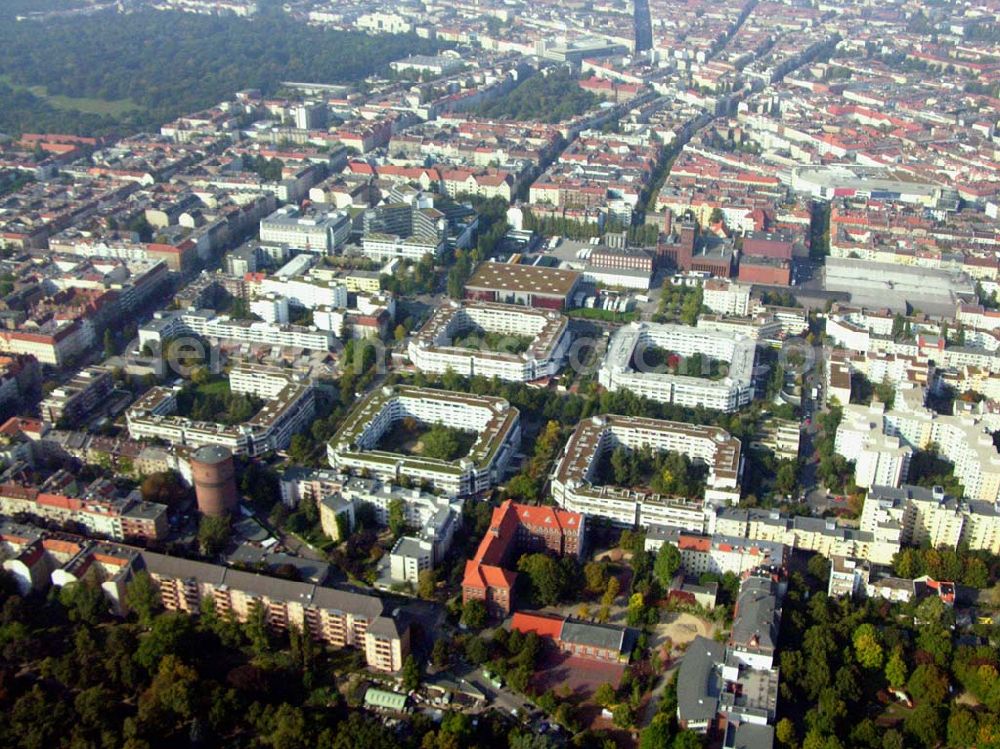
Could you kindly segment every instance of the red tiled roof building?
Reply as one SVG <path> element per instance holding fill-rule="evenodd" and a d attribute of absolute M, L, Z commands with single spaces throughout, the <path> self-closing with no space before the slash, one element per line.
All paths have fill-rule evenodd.
<path fill-rule="evenodd" d="M 476 599 L 484 601 L 491 616 L 505 617 L 512 609 L 512 597 L 516 574 L 503 568 L 514 561 L 515 553 L 547 551 L 560 556 L 570 554 L 579 557 L 583 547 L 585 532 L 585 519 L 583 515 L 556 508 L 518 504 L 508 500 L 493 511 L 490 525 L 481 542 L 474 558 L 466 563 L 463 585 L 463 603 Z"/>

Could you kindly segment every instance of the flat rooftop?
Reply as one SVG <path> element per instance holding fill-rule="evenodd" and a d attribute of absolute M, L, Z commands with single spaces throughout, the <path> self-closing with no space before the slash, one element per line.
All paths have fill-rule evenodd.
<path fill-rule="evenodd" d="M 480 264 L 473 275 L 466 283 L 466 289 L 483 290 L 500 290 L 542 295 L 565 297 L 570 294 L 580 279 L 580 272 L 544 267 L 505 263 L 485 262 Z"/>

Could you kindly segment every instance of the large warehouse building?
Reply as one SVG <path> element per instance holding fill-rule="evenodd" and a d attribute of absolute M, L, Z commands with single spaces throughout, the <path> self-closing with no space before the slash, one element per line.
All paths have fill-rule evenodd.
<path fill-rule="evenodd" d="M 575 271 L 510 263 L 485 262 L 480 264 L 465 286 L 467 299 L 552 309 L 565 309 L 581 281 L 581 274 Z"/>

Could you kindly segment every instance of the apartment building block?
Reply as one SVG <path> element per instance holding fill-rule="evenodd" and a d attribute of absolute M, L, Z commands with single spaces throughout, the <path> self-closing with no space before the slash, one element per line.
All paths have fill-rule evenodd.
<path fill-rule="evenodd" d="M 465 496 L 487 490 L 500 482 L 511 458 L 520 445 L 520 413 L 500 398 L 405 386 L 385 387 L 370 394 L 348 415 L 341 427 L 328 444 L 328 459 L 333 468 L 347 472 L 359 473 L 364 471 L 390 484 L 400 484 L 404 478 L 414 482 L 428 481 L 437 489 L 453 495 Z M 395 453 L 380 449 L 379 442 L 395 423 L 408 417 L 425 424 L 440 424 L 477 433 L 476 441 L 467 455 L 454 461 Z"/>
<path fill-rule="evenodd" d="M 614 524 L 629 527 L 656 524 L 679 527 L 701 533 L 705 524 L 704 504 L 735 504 L 739 499 L 739 484 L 743 466 L 740 441 L 721 429 L 667 421 L 607 414 L 580 422 L 567 442 L 550 476 L 552 496 L 559 505 L 571 511 L 608 519 Z M 705 502 L 636 491 L 630 488 L 594 484 L 601 456 L 618 446 L 636 450 L 649 446 L 655 450 L 677 452 L 708 466 Z"/>
<path fill-rule="evenodd" d="M 621 388 L 657 401 L 693 407 L 699 406 L 729 412 L 734 411 L 750 403 L 754 396 L 753 370 L 756 359 L 756 345 L 750 338 L 680 325 L 634 322 L 620 328 L 613 334 L 598 374 L 600 384 L 613 392 Z M 681 357 L 701 356 L 727 364 L 728 371 L 719 379 L 675 374 L 662 367 L 645 365 L 644 353 L 654 347 Z"/>
<path fill-rule="evenodd" d="M 571 342 L 567 318 L 553 310 L 537 310 L 518 306 L 478 302 L 452 303 L 438 308 L 424 326 L 410 340 L 407 350 L 411 362 L 421 371 L 442 374 L 450 370 L 467 377 L 479 376 L 517 382 L 524 382 L 557 375 Z M 488 347 L 484 340 L 478 347 L 453 345 L 464 336 L 477 336 L 482 332 L 500 338 L 499 348 Z M 522 352 L 514 353 L 514 337 L 531 336 L 531 344 Z M 508 336 L 506 351 L 503 336 Z"/>

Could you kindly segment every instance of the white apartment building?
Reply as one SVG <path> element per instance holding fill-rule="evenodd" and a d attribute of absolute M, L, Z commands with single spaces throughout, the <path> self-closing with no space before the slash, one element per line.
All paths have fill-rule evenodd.
<path fill-rule="evenodd" d="M 401 504 L 406 525 L 415 530 L 415 534 L 400 536 L 390 552 L 390 577 L 393 582 L 417 584 L 420 572 L 435 568 L 448 552 L 461 519 L 461 502 L 453 497 L 431 494 L 418 489 L 406 488 L 357 477 L 344 480 L 338 494 L 343 500 L 353 505 L 355 514 L 360 504 L 370 505 L 375 511 L 378 522 L 388 526 L 391 506 L 397 502 Z"/>
<path fill-rule="evenodd" d="M 848 353 L 843 351 L 834 351 L 831 357 L 831 363 L 835 362 L 848 368 L 849 372 L 860 374 L 875 385 L 886 382 L 895 388 L 926 387 L 934 380 L 935 368 L 929 357 L 922 354 L 910 355 L 873 350 L 873 351 Z"/>
<path fill-rule="evenodd" d="M 398 582 L 409 583 L 414 586 L 418 584 L 420 573 L 434 568 L 435 562 L 433 543 L 417 537 L 403 536 L 397 540 L 390 551 L 390 576 L 393 581 Z"/>
<path fill-rule="evenodd" d="M 371 33 L 392 34 L 404 34 L 413 30 L 413 24 L 406 18 L 398 13 L 390 12 L 375 11 L 359 15 L 355 23 L 358 29 Z"/>
<path fill-rule="evenodd" d="M 434 568 L 447 554 L 460 523 L 462 506 L 460 501 L 451 496 L 431 494 L 416 488 L 406 488 L 360 477 L 348 477 L 332 471 L 321 471 L 292 468 L 281 477 L 282 499 L 288 506 L 295 506 L 304 501 L 316 502 L 320 507 L 320 516 L 323 532 L 337 541 L 341 537 L 340 518 L 346 518 L 346 528 L 351 528 L 360 506 L 369 506 L 375 511 L 377 523 L 388 526 L 392 504 L 397 502 L 401 505 L 405 522 L 416 533 L 400 537 L 389 554 L 391 581 L 417 584 L 420 572 Z"/>
<path fill-rule="evenodd" d="M 900 550 L 899 542 L 861 530 L 841 525 L 832 519 L 808 517 L 788 517 L 774 510 L 743 509 L 734 507 L 721 507 L 708 514 L 705 535 L 724 535 L 780 543 L 790 548 L 816 552 L 828 558 L 835 555 L 866 559 L 878 564 L 890 564 L 893 556 Z"/>
<path fill-rule="evenodd" d="M 727 334 L 734 338 L 743 336 L 755 340 L 778 340 L 781 336 L 784 326 L 771 314 L 758 312 L 749 317 L 738 317 L 716 314 L 700 314 L 696 326 L 698 330 Z"/>
<path fill-rule="evenodd" d="M 25 354 L 33 356 L 42 364 L 60 367 L 68 360 L 72 359 L 96 345 L 96 336 L 93 323 L 89 319 L 82 318 L 68 321 L 51 320 L 39 327 L 23 324 L 16 330 L 0 330 L 0 353 L 17 354 Z"/>
<path fill-rule="evenodd" d="M 328 331 L 338 338 L 343 335 L 345 326 L 345 312 L 342 310 L 337 310 L 324 307 L 320 307 L 313 310 L 312 317 L 313 325 L 318 329 L 322 331 Z"/>
<path fill-rule="evenodd" d="M 600 384 L 613 392 L 622 388 L 657 401 L 692 407 L 700 406 L 730 412 L 749 404 L 754 397 L 753 374 L 757 348 L 751 338 L 681 325 L 634 322 L 617 330 L 612 337 L 598 375 Z M 644 367 L 644 353 L 654 346 L 685 358 L 696 354 L 728 365 L 728 371 L 719 379 L 672 374 L 662 367 Z"/>
<path fill-rule="evenodd" d="M 986 330 L 995 331 L 1000 330 L 1000 312 L 986 309 L 978 305 L 959 304 L 956 313 L 956 321 L 965 326 L 980 330 Z"/>
<path fill-rule="evenodd" d="M 954 464 L 955 476 L 964 486 L 967 498 L 995 503 L 1000 497 L 1000 456 L 993 444 L 992 436 L 974 416 L 965 415 L 957 416 L 938 414 L 923 406 L 924 391 L 920 388 L 897 391 L 894 408 L 886 411 L 881 403 L 870 406 L 850 405 L 844 407 L 844 418 L 839 426 L 836 441 L 838 452 L 846 457 L 858 454 L 858 445 L 865 445 L 877 433 L 898 438 L 901 444 L 916 449 L 924 449 L 935 444 L 941 456 Z"/>
<path fill-rule="evenodd" d="M 603 511 L 604 515 L 617 524 L 629 525 L 628 518 L 637 516 L 639 528 L 647 528 L 658 525 L 682 529 L 694 533 L 703 533 L 706 522 L 706 501 L 659 495 L 639 495 L 630 497 L 628 492 L 610 492 L 599 500 L 594 498 L 588 499 L 577 494 L 576 500 L 577 506 L 588 506 L 594 509 L 593 515 Z"/>
<path fill-rule="evenodd" d="M 949 345 L 939 348 L 936 344 L 938 329 L 927 324 L 913 323 L 913 334 L 917 336 L 916 340 L 895 341 L 891 335 L 893 317 L 885 315 L 877 315 L 860 310 L 828 315 L 825 332 L 837 345 L 855 352 L 867 352 L 869 357 L 875 356 L 876 352 L 883 355 L 888 359 L 892 356 L 908 358 L 910 370 L 920 370 L 928 358 L 933 359 L 936 367 L 974 367 L 995 373 L 1000 372 L 1000 338 L 992 331 L 966 331 L 966 342 L 964 346 Z"/>
<path fill-rule="evenodd" d="M 265 323 L 280 325 L 287 325 L 289 321 L 289 309 L 288 300 L 279 296 L 269 295 L 250 302 L 249 307 L 252 314 L 259 316 Z"/>
<path fill-rule="evenodd" d="M 941 373 L 941 380 L 960 394 L 970 391 L 983 395 L 987 400 L 1000 401 L 1000 374 L 972 366 L 963 366 L 952 370 L 948 370 Z"/>
<path fill-rule="evenodd" d="M 260 242 L 267 244 L 281 245 L 321 254 L 332 254 L 345 244 L 351 233 L 351 217 L 346 211 L 338 211 L 305 215 L 293 206 L 284 206 L 260 221 Z"/>
<path fill-rule="evenodd" d="M 362 238 L 362 251 L 366 257 L 381 262 L 397 258 L 418 262 L 426 255 L 430 254 L 433 258 L 439 258 L 445 247 L 445 240 L 430 236 L 412 236 L 404 238 L 395 235 L 379 233 L 369 233 Z"/>
<path fill-rule="evenodd" d="M 125 414 L 130 436 L 134 439 L 161 439 L 174 445 L 185 445 L 195 448 L 205 445 L 221 445 L 230 449 L 233 454 L 255 456 L 287 447 L 293 435 L 309 427 L 314 417 L 315 399 L 312 385 L 300 375 L 277 367 L 241 364 L 230 372 L 230 387 L 233 392 L 251 393 L 267 400 L 260 411 L 245 423 L 231 426 L 212 422 L 202 422 L 177 415 L 177 388 L 153 387 L 131 406 Z"/>
<path fill-rule="evenodd" d="M 738 283 L 728 279 L 714 278 L 705 282 L 703 286 L 703 303 L 714 313 L 721 315 L 744 317 L 749 315 L 751 310 L 751 285 Z"/>
<path fill-rule="evenodd" d="M 488 490 L 501 481 L 507 466 L 520 445 L 520 413 L 504 399 L 423 388 L 399 386 L 385 387 L 370 394 L 349 414 L 344 423 L 328 444 L 328 459 L 333 468 L 353 473 L 367 472 L 387 483 L 398 484 L 405 479 L 418 483 L 425 480 L 436 489 L 455 495 L 464 496 Z M 468 455 L 452 461 L 388 452 L 378 448 L 379 442 L 395 423 L 409 416 L 422 424 L 442 424 L 452 428 L 477 432 L 477 437 Z"/>
<path fill-rule="evenodd" d="M 967 501 L 947 496 L 941 487 L 930 489 L 909 485 L 897 488 L 882 486 L 873 486 L 865 500 L 860 521 L 861 530 L 889 538 L 897 534 L 901 543 L 907 545 L 929 545 L 934 548 L 956 549 L 959 544 L 967 544 L 971 550 L 987 550 L 994 554 L 1000 553 L 1000 512 L 996 503 L 971 500 Z"/>
<path fill-rule="evenodd" d="M 289 304 L 308 309 L 314 309 L 322 306 L 334 308 L 346 308 L 348 304 L 348 292 L 346 286 L 328 281 L 310 277 L 300 278 L 289 278 L 269 277 L 262 280 L 260 284 L 260 292 L 265 295 L 273 295 L 287 299 Z"/>
<path fill-rule="evenodd" d="M 334 339 L 332 332 L 309 327 L 276 324 L 259 321 L 233 320 L 226 316 L 218 316 L 212 310 L 188 310 L 184 311 L 157 311 L 154 318 L 139 328 L 139 348 L 149 345 L 158 350 L 165 339 L 188 335 L 199 335 L 207 338 L 245 343 L 298 348 L 310 350 L 329 351 Z"/>
<path fill-rule="evenodd" d="M 901 442 L 899 437 L 887 435 L 881 429 L 878 420 L 874 421 L 871 410 L 845 409 L 843 418 L 836 434 L 835 451 L 847 460 L 855 463 L 855 485 L 865 488 L 877 485 L 898 487 L 906 478 L 913 451 L 911 447 Z"/>
<path fill-rule="evenodd" d="M 831 565 L 828 581 L 828 596 L 835 598 L 845 597 L 854 598 L 862 595 L 870 577 L 870 565 L 864 560 L 860 560 L 839 556 L 834 556 L 830 559 Z"/>
<path fill-rule="evenodd" d="M 324 498 L 338 494 L 344 482 L 343 476 L 329 469 L 323 470 L 306 469 L 294 466 L 286 469 L 281 475 L 279 482 L 282 502 L 289 508 L 294 508 L 304 501 L 318 502 Z"/>
<path fill-rule="evenodd" d="M 603 517 L 618 525 L 644 527 L 650 524 L 669 525 L 701 533 L 704 523 L 703 502 L 636 491 L 621 487 L 593 484 L 601 456 L 619 445 L 632 449 L 639 449 L 647 445 L 658 451 L 678 452 L 693 460 L 705 463 L 709 469 L 705 499 L 708 504 L 735 504 L 739 499 L 739 485 L 743 464 L 740 441 L 721 429 L 639 417 L 606 415 L 593 417 L 579 423 L 567 442 L 550 478 L 553 497 L 562 508 L 594 517 Z"/>
<path fill-rule="evenodd" d="M 411 362 L 421 371 L 442 374 L 450 369 L 463 376 L 497 377 L 501 380 L 523 382 L 557 375 L 571 342 L 567 318 L 557 312 L 520 306 L 478 302 L 450 302 L 436 310 L 424 327 L 409 340 L 408 353 Z M 517 354 L 502 346 L 490 350 L 484 345 L 477 349 L 452 345 L 455 339 L 480 332 L 504 336 L 529 336 L 533 339 L 526 350 Z"/>
<path fill-rule="evenodd" d="M 680 553 L 683 570 L 693 578 L 705 573 L 720 575 L 732 573 L 740 577 L 760 567 L 783 569 L 786 565 L 785 548 L 782 543 L 716 534 L 711 536 L 690 533 L 666 526 L 652 526 L 646 530 L 645 550 L 656 553 L 666 543 L 673 544 Z"/>

